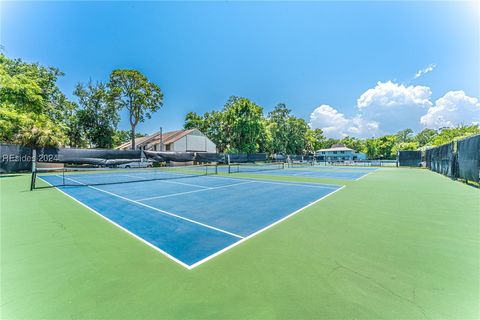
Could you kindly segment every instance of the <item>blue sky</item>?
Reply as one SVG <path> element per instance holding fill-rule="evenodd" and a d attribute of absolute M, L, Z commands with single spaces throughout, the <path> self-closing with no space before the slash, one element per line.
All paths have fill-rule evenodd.
<path fill-rule="evenodd" d="M 181 128 L 185 114 L 190 111 L 201 113 L 222 107 L 230 95 L 244 96 L 263 106 L 266 113 L 280 102 L 286 103 L 296 115 L 325 130 L 332 136 L 352 135 L 370 136 L 397 130 L 402 127 L 413 127 L 417 131 L 424 127 L 440 127 L 446 124 L 468 123 L 480 117 L 480 20 L 479 5 L 474 3 L 416 2 L 397 3 L 367 2 L 148 2 L 1 2 L 1 42 L 7 56 L 58 67 L 67 74 L 58 82 L 61 88 L 70 98 L 77 81 L 107 80 L 111 70 L 118 68 L 136 68 L 161 87 L 165 95 L 164 108 L 139 127 L 139 131 L 150 133 L 163 126 L 166 131 Z M 430 66 L 432 70 L 414 79 L 415 73 Z M 128 129 L 127 117 L 123 117 L 120 128 Z"/>

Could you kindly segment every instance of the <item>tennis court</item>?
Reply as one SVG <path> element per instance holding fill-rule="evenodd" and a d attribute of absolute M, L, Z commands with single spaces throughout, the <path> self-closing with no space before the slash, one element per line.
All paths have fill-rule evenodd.
<path fill-rule="evenodd" d="M 310 184 L 311 179 L 302 176 L 224 175 L 187 176 L 175 179 L 163 172 L 158 176 L 167 180 L 150 180 L 136 171 L 131 179 L 145 180 L 141 182 L 122 183 L 131 176 L 108 176 L 102 172 L 64 174 L 72 186 L 63 186 L 62 172 L 40 177 L 56 185 L 66 196 L 39 179 L 36 191 L 28 191 L 30 175 L 9 175 L 0 177 L 2 220 L 2 267 L 3 319 L 150 319 L 154 318 L 209 319 L 319 319 L 478 319 L 478 278 L 479 257 L 478 190 L 427 170 L 398 168 L 377 170 L 360 181 L 344 180 L 346 187 L 335 193 L 332 186 Z M 248 241 L 157 211 L 162 210 L 239 235 Z M 308 208 L 254 237 L 256 231 L 280 221 L 304 206 Z M 203 257 L 190 254 L 195 246 L 207 258 L 214 258 L 188 271 Z M 159 249 L 182 262 L 183 266 L 164 256 Z M 281 184 L 262 183 L 260 177 L 272 179 Z M 309 207 L 309 203 L 329 194 L 333 195 Z M 141 201 L 149 196 L 160 198 Z M 84 207 L 90 206 L 98 215 Z M 79 182 L 91 185 L 78 186 Z"/>
<path fill-rule="evenodd" d="M 49 184 L 57 187 L 62 192 L 148 245 L 189 269 L 193 268 L 298 212 L 302 209 L 341 189 L 337 185 L 299 183 L 248 179 L 239 179 L 230 177 L 203 175 L 197 176 L 191 173 L 176 171 L 165 172 L 157 170 L 146 171 L 124 170 L 107 171 L 103 172 L 74 172 L 66 174 L 54 173 L 38 176 Z M 150 179 L 154 175 L 155 179 Z"/>

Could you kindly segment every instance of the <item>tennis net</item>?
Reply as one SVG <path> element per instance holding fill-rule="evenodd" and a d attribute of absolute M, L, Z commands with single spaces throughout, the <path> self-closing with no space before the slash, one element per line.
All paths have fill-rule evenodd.
<path fill-rule="evenodd" d="M 193 165 L 191 166 L 157 167 L 153 168 L 108 168 L 78 167 L 63 167 L 37 168 L 32 174 L 32 189 L 50 186 L 87 186 L 132 183 L 159 180 L 179 179 L 207 175 L 217 174 L 217 165 Z M 44 182 L 38 185 L 38 180 L 42 180 Z"/>
<path fill-rule="evenodd" d="M 289 162 L 288 165 L 289 168 L 301 168 L 310 167 L 314 165 L 314 163 L 310 161 L 303 161 L 299 162 L 293 161 L 291 162 Z"/>
<path fill-rule="evenodd" d="M 271 163 L 232 163 L 228 165 L 228 172 L 230 173 L 253 172 L 265 171 L 276 170 L 284 169 L 286 165 L 282 162 L 273 162 Z"/>

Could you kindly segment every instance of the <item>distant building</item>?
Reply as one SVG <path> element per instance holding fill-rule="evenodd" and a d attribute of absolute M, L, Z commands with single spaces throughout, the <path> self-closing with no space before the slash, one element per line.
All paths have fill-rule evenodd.
<path fill-rule="evenodd" d="M 137 138 L 135 140 L 135 147 L 137 150 L 160 151 L 192 152 L 216 152 L 217 150 L 216 145 L 198 129 L 192 129 L 188 130 L 181 130 L 166 132 L 162 134 L 158 132 L 148 136 Z M 115 148 L 121 150 L 129 150 L 131 147 L 131 140 Z"/>
<path fill-rule="evenodd" d="M 317 159 L 321 161 L 343 161 L 362 160 L 366 160 L 366 154 L 362 153 L 357 153 L 354 149 L 349 148 L 342 144 L 337 144 L 327 149 L 321 149 L 316 152 Z"/>

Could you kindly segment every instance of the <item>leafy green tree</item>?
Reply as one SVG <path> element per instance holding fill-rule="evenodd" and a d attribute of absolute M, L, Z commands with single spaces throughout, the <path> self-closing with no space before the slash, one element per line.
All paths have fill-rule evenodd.
<path fill-rule="evenodd" d="M 82 125 L 78 116 L 77 117 L 78 105 L 73 102 L 68 102 L 72 104 L 67 113 L 65 121 L 66 125 L 67 145 L 71 147 L 78 148 L 83 148 L 88 146 L 88 142 Z"/>
<path fill-rule="evenodd" d="M 306 150 L 307 142 L 306 135 L 309 129 L 307 122 L 303 119 L 291 116 L 289 116 L 287 123 L 288 127 L 287 128 L 287 134 L 288 139 L 287 146 L 286 150 L 287 154 L 304 154 Z"/>
<path fill-rule="evenodd" d="M 341 143 L 340 142 L 340 140 L 332 138 L 326 138 L 322 143 L 322 144 L 321 148 L 325 149 L 326 148 L 331 148 L 333 145 Z"/>
<path fill-rule="evenodd" d="M 289 123 L 290 115 L 291 110 L 287 108 L 285 104 L 280 103 L 269 113 L 267 118 L 270 124 L 268 127 L 270 132 L 271 138 L 270 148 L 272 153 L 283 153 L 283 154 L 287 152 L 287 146 L 292 143 L 289 142 L 289 127 L 292 123 Z"/>
<path fill-rule="evenodd" d="M 383 159 L 395 159 L 396 157 L 396 153 L 394 150 L 394 148 L 397 142 L 397 136 L 395 135 L 389 135 L 378 138 L 378 158 Z"/>
<path fill-rule="evenodd" d="M 113 144 L 116 146 L 118 146 L 126 142 L 130 141 L 131 137 L 131 132 L 128 130 L 115 130 L 112 138 L 113 140 Z"/>
<path fill-rule="evenodd" d="M 306 133 L 306 144 L 305 149 L 307 153 L 311 153 L 312 154 L 323 147 L 323 144 L 325 140 L 325 138 L 323 134 L 323 130 L 319 128 L 315 129 L 308 129 Z"/>
<path fill-rule="evenodd" d="M 411 141 L 409 142 L 402 142 L 395 145 L 392 150 L 392 154 L 394 154 L 396 155 L 398 151 L 411 150 L 417 150 L 419 147 L 419 143 L 416 141 Z"/>
<path fill-rule="evenodd" d="M 262 127 L 262 107 L 245 98 L 232 96 L 227 102 L 224 108 L 222 120 L 223 120 L 223 128 L 222 132 L 227 140 L 228 149 L 244 153 L 253 153 L 258 151 L 259 147 L 258 143 Z"/>
<path fill-rule="evenodd" d="M 163 94 L 161 90 L 156 84 L 149 82 L 146 76 L 136 70 L 122 69 L 113 70 L 110 76 L 109 86 L 112 100 L 119 109 L 127 109 L 129 113 L 129 120 L 131 127 L 131 133 L 132 149 L 135 149 L 135 138 L 136 126 L 146 118 L 151 119 L 151 113 L 155 112 L 161 108 L 163 104 Z"/>
<path fill-rule="evenodd" d="M 365 152 L 365 141 L 354 137 L 346 136 L 339 141 L 340 144 L 344 144 L 345 146 L 354 150 L 358 152 Z"/>
<path fill-rule="evenodd" d="M 218 149 L 222 151 L 227 148 L 228 140 L 228 136 L 224 134 L 224 112 L 213 111 L 212 112 L 208 112 L 204 114 L 203 121 L 204 119 L 203 125 L 199 129 L 211 139 L 216 145 Z"/>
<path fill-rule="evenodd" d="M 2 105 L 0 108 L 0 141 L 8 143 L 19 144 L 32 147 L 53 147 L 61 145 L 65 142 L 67 138 L 61 128 L 52 121 L 45 114 L 38 114 L 31 112 L 18 112 L 12 107 Z"/>
<path fill-rule="evenodd" d="M 369 159 L 378 159 L 379 157 L 379 140 L 375 138 L 369 138 L 371 139 L 366 139 L 365 144 L 365 151 Z"/>
<path fill-rule="evenodd" d="M 412 141 L 414 137 L 414 135 L 413 130 L 409 129 L 405 129 L 400 131 L 396 134 L 396 139 L 399 143 Z"/>
<path fill-rule="evenodd" d="M 205 133 L 204 131 L 206 131 L 205 120 L 203 117 L 194 112 L 189 112 L 185 117 L 184 129 L 188 130 L 196 128 Z"/>
<path fill-rule="evenodd" d="M 3 142 L 18 143 L 30 146 L 57 146 L 67 144 L 67 121 L 74 105 L 67 100 L 56 84 L 57 78 L 63 75 L 58 69 L 25 62 L 19 59 L 11 59 L 0 53 L 0 134 Z"/>
<path fill-rule="evenodd" d="M 433 140 L 437 135 L 437 130 L 427 128 L 419 132 L 415 137 L 415 141 L 417 141 L 420 147 L 425 146 L 431 144 Z"/>
<path fill-rule="evenodd" d="M 440 145 L 451 142 L 451 141 L 477 134 L 480 134 L 480 125 L 462 126 L 464 125 L 456 127 L 450 128 L 441 128 L 439 134 L 435 137 L 434 137 L 432 142 L 434 146 Z"/>
<path fill-rule="evenodd" d="M 74 94 L 78 97 L 79 104 L 82 108 L 77 111 L 78 122 L 90 144 L 99 148 L 110 148 L 114 146 L 114 136 L 116 128 L 120 119 L 116 107 L 109 98 L 109 94 L 107 86 L 100 82 L 95 84 L 90 81 L 87 85 L 77 84 Z"/>
<path fill-rule="evenodd" d="M 273 140 L 271 132 L 269 128 L 270 124 L 268 120 L 264 119 L 262 119 L 261 124 L 261 128 L 258 142 L 259 148 L 258 152 L 264 152 L 272 154 L 276 153 L 273 151 L 272 144 L 272 140 Z"/>
<path fill-rule="evenodd" d="M 215 143 L 219 151 L 223 152 L 227 148 L 228 140 L 226 136 L 223 131 L 225 126 L 223 121 L 224 113 L 223 111 L 213 111 L 211 112 L 207 112 L 202 116 L 201 116 L 194 112 L 189 112 L 185 118 L 184 129 L 192 129 L 196 128 L 206 135 L 210 140 Z"/>

